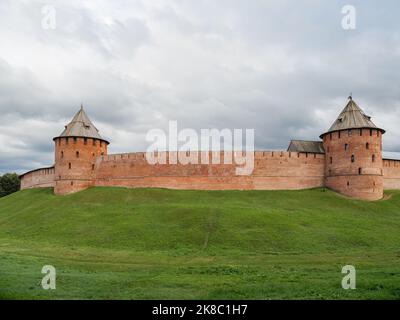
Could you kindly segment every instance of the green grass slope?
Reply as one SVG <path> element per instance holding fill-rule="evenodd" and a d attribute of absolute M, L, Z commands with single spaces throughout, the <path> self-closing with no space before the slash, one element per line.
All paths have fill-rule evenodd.
<path fill-rule="evenodd" d="M 315 299 L 400 299 L 400 191 L 387 192 L 389 199 L 375 202 L 351 200 L 321 189 L 297 191 L 184 191 L 156 189 L 93 188 L 70 196 L 54 196 L 51 189 L 26 190 L 0 199 L 0 298 L 49 299 Z M 49 263 L 57 269 L 57 290 L 43 290 L 40 285 L 42 277 L 41 268 Z M 342 290 L 342 267 L 349 263 L 357 268 L 357 290 Z"/>

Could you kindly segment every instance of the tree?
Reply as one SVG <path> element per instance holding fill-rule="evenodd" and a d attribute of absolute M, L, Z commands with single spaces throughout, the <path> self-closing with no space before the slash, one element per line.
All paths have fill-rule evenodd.
<path fill-rule="evenodd" d="M 12 193 L 16 192 L 20 190 L 20 180 L 17 174 L 15 173 L 7 173 L 2 176 L 0 176 L 0 197 L 3 197 Z"/>

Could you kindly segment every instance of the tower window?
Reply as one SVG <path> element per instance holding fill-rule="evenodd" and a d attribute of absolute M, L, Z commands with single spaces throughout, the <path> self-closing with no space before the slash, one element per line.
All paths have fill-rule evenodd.
<path fill-rule="evenodd" d="M 362 129 L 359 129 L 359 135 L 362 136 Z"/>
<path fill-rule="evenodd" d="M 84 138 L 84 145 L 87 145 L 87 138 Z"/>
<path fill-rule="evenodd" d="M 338 137 L 340 140 L 341 135 L 340 131 L 338 131 Z"/>
<path fill-rule="evenodd" d="M 344 148 L 347 152 L 349 145 L 347 143 L 344 145 Z"/>
<path fill-rule="evenodd" d="M 348 180 L 347 182 L 347 186 L 350 186 L 350 184 Z"/>
<path fill-rule="evenodd" d="M 366 149 L 369 149 L 369 143 L 366 143 Z"/>
<path fill-rule="evenodd" d="M 71 169 L 72 165 L 71 167 L 71 163 L 69 163 L 69 169 Z"/>
<path fill-rule="evenodd" d="M 353 154 L 351 157 L 351 162 L 353 163 L 355 160 L 355 156 Z"/>
<path fill-rule="evenodd" d="M 372 162 L 375 162 L 375 155 L 372 155 Z"/>
<path fill-rule="evenodd" d="M 333 162 L 333 160 L 331 156 L 330 158 L 330 164 L 334 163 Z"/>
<path fill-rule="evenodd" d="M 61 158 L 65 157 L 64 156 L 64 152 L 62 150 L 61 152 Z"/>
<path fill-rule="evenodd" d="M 76 157 L 79 158 L 79 151 L 76 151 Z"/>
<path fill-rule="evenodd" d="M 95 165 L 93 163 L 92 165 L 92 170 L 94 170 L 95 169 Z"/>
<path fill-rule="evenodd" d="M 358 170 L 358 174 L 361 175 L 362 169 L 363 168 L 359 168 Z"/>
<path fill-rule="evenodd" d="M 352 130 L 350 128 L 348 131 L 348 136 L 352 136 Z"/>

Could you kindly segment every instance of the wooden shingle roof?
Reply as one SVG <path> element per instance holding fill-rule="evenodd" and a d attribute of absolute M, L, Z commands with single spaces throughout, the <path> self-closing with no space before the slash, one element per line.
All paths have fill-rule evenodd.
<path fill-rule="evenodd" d="M 368 128 L 373 129 L 378 129 L 384 133 L 385 131 L 383 129 L 379 128 L 371 121 L 371 117 L 365 114 L 362 110 L 350 96 L 349 101 L 327 132 L 321 135 L 320 138 L 327 133 L 333 132 L 341 130 L 352 129 Z"/>
<path fill-rule="evenodd" d="M 61 137 L 77 137 L 92 138 L 102 140 L 108 143 L 108 141 L 104 140 L 100 135 L 97 128 L 93 124 L 88 117 L 83 108 L 82 105 L 77 114 L 73 118 L 70 123 L 66 125 L 64 130 L 59 136 L 54 138 L 55 139 Z"/>
<path fill-rule="evenodd" d="M 325 153 L 324 146 L 323 148 L 323 143 L 320 141 L 315 141 L 295 140 L 291 140 L 291 141 L 288 147 L 287 151 L 293 152 L 314 153 L 321 153 L 321 154 Z"/>

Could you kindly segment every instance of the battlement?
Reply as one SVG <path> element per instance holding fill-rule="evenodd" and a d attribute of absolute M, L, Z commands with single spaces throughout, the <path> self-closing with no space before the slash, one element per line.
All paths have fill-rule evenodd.
<path fill-rule="evenodd" d="M 48 167 L 46 168 L 41 168 L 37 169 L 27 172 L 20 176 L 21 184 L 21 189 L 35 188 L 48 187 L 54 187 L 54 183 L 55 169 L 54 167 Z"/>

